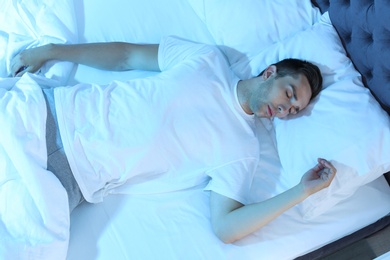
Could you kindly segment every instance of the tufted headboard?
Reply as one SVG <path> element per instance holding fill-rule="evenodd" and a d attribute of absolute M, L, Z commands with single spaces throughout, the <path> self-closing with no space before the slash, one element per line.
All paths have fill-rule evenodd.
<path fill-rule="evenodd" d="M 313 4 L 320 8 L 321 12 L 328 12 L 333 25 L 336 29 L 349 56 L 356 68 L 362 75 L 363 82 L 371 91 L 385 110 L 390 114 L 390 2 L 387 0 L 312 0 Z"/>

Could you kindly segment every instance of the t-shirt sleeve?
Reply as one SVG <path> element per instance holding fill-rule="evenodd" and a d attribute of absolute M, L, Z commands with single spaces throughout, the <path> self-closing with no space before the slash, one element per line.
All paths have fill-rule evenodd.
<path fill-rule="evenodd" d="M 210 45 L 192 42 L 185 40 L 173 36 L 169 36 L 163 38 L 160 43 L 159 47 L 158 56 L 158 60 L 159 66 L 161 71 L 169 70 L 176 65 L 186 60 L 199 59 L 199 57 L 208 53 L 212 53 L 219 52 L 217 48 Z"/>
<path fill-rule="evenodd" d="M 253 181 L 254 173 L 258 162 L 259 161 L 253 158 L 249 158 L 229 163 L 209 171 L 205 173 L 211 178 L 208 184 L 204 189 L 206 191 L 212 191 L 227 197 L 235 200 L 243 204 L 248 204 L 249 194 Z"/>

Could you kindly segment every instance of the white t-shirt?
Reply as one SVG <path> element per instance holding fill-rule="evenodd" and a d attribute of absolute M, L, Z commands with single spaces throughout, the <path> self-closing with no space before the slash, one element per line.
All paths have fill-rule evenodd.
<path fill-rule="evenodd" d="M 208 182 L 207 188 L 245 204 L 244 194 L 250 189 L 253 174 L 259 158 L 258 143 L 255 135 L 254 117 L 244 113 L 238 102 L 236 88 L 239 80 L 231 71 L 225 58 L 216 47 L 193 43 L 169 37 L 162 40 L 159 49 L 158 60 L 162 72 L 152 77 L 120 82 L 115 81 L 108 85 L 81 84 L 73 87 L 55 88 L 56 111 L 63 143 L 71 168 L 85 198 L 88 202 L 100 202 L 106 194 L 120 191 L 123 184 L 130 193 L 156 193 L 184 189 Z"/>

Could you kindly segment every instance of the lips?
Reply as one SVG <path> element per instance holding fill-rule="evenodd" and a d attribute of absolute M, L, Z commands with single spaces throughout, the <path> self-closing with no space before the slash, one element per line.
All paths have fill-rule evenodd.
<path fill-rule="evenodd" d="M 272 110 L 271 109 L 269 105 L 267 106 L 268 110 L 268 113 L 270 118 L 274 117 L 273 116 Z"/>

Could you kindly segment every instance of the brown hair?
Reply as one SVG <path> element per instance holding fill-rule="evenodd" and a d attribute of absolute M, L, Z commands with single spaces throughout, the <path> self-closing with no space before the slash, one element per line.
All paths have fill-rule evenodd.
<path fill-rule="evenodd" d="M 314 99 L 318 95 L 322 88 L 322 81 L 323 81 L 321 73 L 317 66 L 310 62 L 298 59 L 288 58 L 290 59 L 285 59 L 278 62 L 274 64 L 277 68 L 277 72 L 276 77 L 277 78 L 288 76 L 296 77 L 302 73 L 308 79 L 309 83 L 312 93 L 310 100 Z M 260 77 L 264 72 L 264 71 L 259 74 Z"/>

